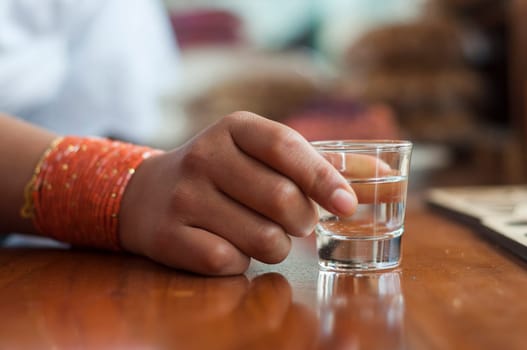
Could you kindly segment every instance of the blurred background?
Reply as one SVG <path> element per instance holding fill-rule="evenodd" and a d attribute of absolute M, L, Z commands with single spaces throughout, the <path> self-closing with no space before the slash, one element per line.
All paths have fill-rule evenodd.
<path fill-rule="evenodd" d="M 412 186 L 419 188 L 438 185 L 501 184 L 527 182 L 527 120 L 525 83 L 527 79 L 527 0 L 250 0 L 107 0 L 74 1 L 68 0 L 4 0 L 6 5 L 0 9 L 0 109 L 65 133 L 93 133 L 147 143 L 167 149 L 181 145 L 201 130 L 225 115 L 237 110 L 248 110 L 293 127 L 310 140 L 333 139 L 408 139 L 414 142 Z M 157 94 L 158 80 L 164 80 L 161 97 Z M 20 97 L 32 94 L 36 96 L 28 103 Z M 21 66 L 18 72 L 9 67 Z M 95 130 L 96 118 L 101 126 Z"/>
<path fill-rule="evenodd" d="M 527 30 L 522 15 L 527 15 L 526 1 L 488 0 L 335 0 L 201 1 L 165 0 L 180 52 L 180 80 L 163 101 L 165 116 L 173 126 L 163 129 L 169 134 L 159 138 L 169 147 L 176 146 L 222 116 L 234 110 L 249 110 L 290 125 L 310 140 L 344 138 L 402 138 L 412 140 L 416 145 L 413 161 L 414 186 L 518 183 L 527 180 L 526 165 L 527 118 L 525 113 L 524 68 Z"/>

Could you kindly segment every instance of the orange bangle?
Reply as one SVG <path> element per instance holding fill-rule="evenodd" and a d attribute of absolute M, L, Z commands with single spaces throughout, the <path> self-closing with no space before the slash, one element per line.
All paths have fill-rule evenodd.
<path fill-rule="evenodd" d="M 41 234 L 75 245 L 95 247 L 116 250 L 120 249 L 118 218 L 121 202 L 127 185 L 133 174 L 143 160 L 162 151 L 126 143 L 98 138 L 89 138 L 69 136 L 56 141 L 45 154 L 35 170 L 35 174 L 28 187 L 33 204 L 26 205 L 26 213 L 32 209 L 34 224 Z"/>

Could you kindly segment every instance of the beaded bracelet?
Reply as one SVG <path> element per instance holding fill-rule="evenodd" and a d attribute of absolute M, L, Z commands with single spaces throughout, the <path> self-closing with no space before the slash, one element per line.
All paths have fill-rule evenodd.
<path fill-rule="evenodd" d="M 22 216 L 32 218 L 35 226 L 41 234 L 62 241 L 77 245 L 117 250 L 121 249 L 118 233 L 118 217 L 122 198 L 128 183 L 137 168 L 144 159 L 163 152 L 146 147 L 106 139 L 69 136 L 55 140 L 35 168 L 34 175 L 26 188 L 26 202 L 21 212 Z"/>

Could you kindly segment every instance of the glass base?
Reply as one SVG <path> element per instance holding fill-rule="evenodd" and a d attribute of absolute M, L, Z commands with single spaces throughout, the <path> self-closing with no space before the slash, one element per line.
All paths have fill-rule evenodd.
<path fill-rule="evenodd" d="M 403 231 L 402 227 L 400 230 L 393 232 L 388 236 L 361 238 L 354 238 L 349 236 L 331 235 L 317 233 L 317 247 L 320 267 L 324 270 L 337 271 L 371 271 L 388 269 L 397 267 L 400 263 L 401 255 L 401 242 Z"/>

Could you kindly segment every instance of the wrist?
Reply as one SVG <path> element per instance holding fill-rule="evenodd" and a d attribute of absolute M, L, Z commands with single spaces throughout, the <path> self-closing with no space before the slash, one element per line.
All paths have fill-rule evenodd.
<path fill-rule="evenodd" d="M 35 170 L 35 175 L 28 185 L 29 201 L 31 202 L 23 213 L 30 216 L 39 232 L 43 235 L 76 245 L 87 246 L 116 250 L 121 248 L 118 232 L 120 207 L 124 192 L 137 167 L 147 158 L 160 151 L 131 144 L 97 138 L 70 137 L 61 138 L 50 147 Z"/>

